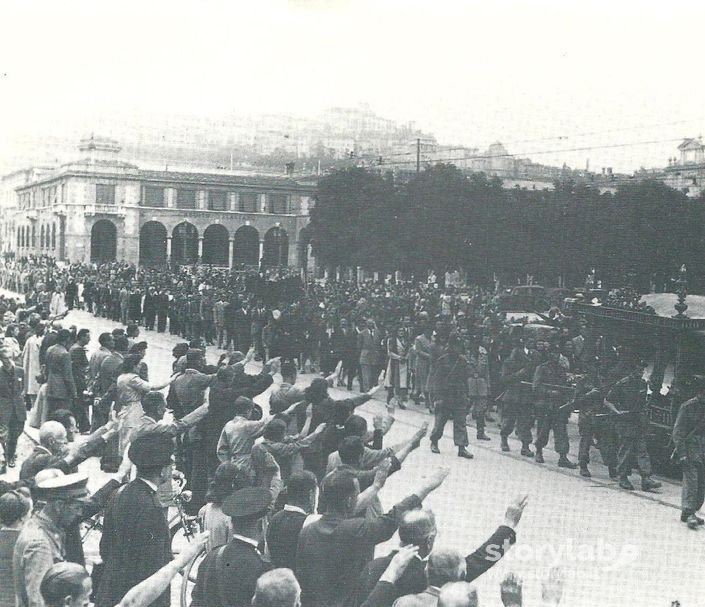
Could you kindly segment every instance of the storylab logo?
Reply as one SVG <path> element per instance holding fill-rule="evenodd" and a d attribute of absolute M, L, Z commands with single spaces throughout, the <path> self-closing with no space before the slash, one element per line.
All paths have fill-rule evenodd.
<path fill-rule="evenodd" d="M 615 544 L 599 539 L 595 543 L 575 542 L 571 537 L 560 544 L 537 544 L 523 543 L 512 546 L 507 539 L 502 546 L 494 544 L 487 547 L 487 559 L 495 562 L 503 558 L 504 562 L 531 562 L 551 566 L 594 563 L 603 570 L 617 570 L 630 565 L 636 561 L 639 555 L 639 548 L 631 544 Z"/>

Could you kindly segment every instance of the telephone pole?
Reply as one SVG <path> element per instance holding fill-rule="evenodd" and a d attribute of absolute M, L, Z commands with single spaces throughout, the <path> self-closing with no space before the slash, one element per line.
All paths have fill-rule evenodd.
<path fill-rule="evenodd" d="M 416 173 L 419 174 L 420 170 L 420 138 L 417 138 L 416 143 Z"/>

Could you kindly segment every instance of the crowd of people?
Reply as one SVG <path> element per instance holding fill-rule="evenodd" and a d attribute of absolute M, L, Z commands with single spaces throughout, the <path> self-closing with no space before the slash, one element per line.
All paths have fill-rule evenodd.
<path fill-rule="evenodd" d="M 642 490 L 656 490 L 645 445 L 643 362 L 633 353 L 606 346 L 596 355 L 581 323 L 556 311 L 545 318 L 547 333 L 506 321 L 495 309 L 497 292 L 479 287 L 439 289 L 435 284 L 306 284 L 290 272 L 215 271 L 201 266 L 171 270 L 147 270 L 123 264 L 56 266 L 51 259 L 8 262 L 0 271 L 3 287 L 21 292 L 25 300 L 0 296 L 0 315 L 5 336 L 0 350 L 0 433 L 5 467 L 16 467 L 16 443 L 26 424 L 38 430 L 38 445 L 21 464 L 18 482 L 0 481 L 0 599 L 24 607 L 84 604 L 91 595 L 97 606 L 169 604 L 169 581 L 205 546 L 192 596 L 192 606 L 324 607 L 333 605 L 396 606 L 416 605 L 475 606 L 479 600 L 470 583 L 492 567 L 516 541 L 516 529 L 527 501 L 525 495 L 508 506 L 504 521 L 480 547 L 466 555 L 436 547 L 436 514 L 423 505 L 425 498 L 443 484 L 448 468 L 416 481 L 406 497 L 385 512 L 379 497 L 390 474 L 403 474 L 406 457 L 419 448 L 428 430 L 426 425 L 395 445 L 384 444 L 396 407 L 425 406 L 435 415 L 429 450 L 437 454 L 446 423 L 451 419 L 457 456 L 471 460 L 467 427 L 475 427 L 477 440 L 491 440 L 484 427 L 499 415 L 501 450 L 510 451 L 509 439 L 515 431 L 521 442 L 521 454 L 540 462 L 552 431 L 560 467 L 577 468 L 568 458 L 568 417 L 579 409 L 579 474 L 590 477 L 588 465 L 595 438 L 610 475 L 629 491 L 632 468 L 640 470 Z M 192 494 L 186 512 L 199 518 L 204 531 L 173 561 L 167 517 L 175 499 L 174 477 L 185 475 Z M 178 335 L 171 376 L 156 380 L 144 359 L 154 330 Z M 86 573 L 79 524 L 102 512 L 101 565 Z M 63 316 L 77 307 L 116 323 L 115 329 L 98 335 L 99 347 L 87 355 L 93 337 L 87 328 L 64 327 Z M 91 496 L 78 464 L 95 456 L 112 479 Z M 355 410 L 385 388 L 388 410 L 370 423 Z M 521 583 L 511 576 L 504 580 L 501 593 L 505 605 L 521 605 Z M 375 547 L 398 532 L 402 547 L 388 556 L 375 558 Z M 328 390 L 337 384 L 360 393 L 336 400 Z M 560 601 L 560 579 L 546 582 L 554 605 Z M 298 381 L 299 371 L 321 372 L 307 386 Z M 220 348 L 217 364 L 207 364 L 207 346 Z M 245 368 L 253 359 L 262 361 L 261 372 L 252 376 Z M 267 391 L 269 411 L 252 400 Z M 694 512 L 686 512 L 689 526 L 702 524 Z"/>

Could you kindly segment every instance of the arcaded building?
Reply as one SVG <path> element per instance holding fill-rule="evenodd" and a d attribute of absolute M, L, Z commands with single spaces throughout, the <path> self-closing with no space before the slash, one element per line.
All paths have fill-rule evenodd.
<path fill-rule="evenodd" d="M 262 258 L 266 265 L 312 268 L 306 230 L 314 188 L 284 177 L 237 175 L 227 171 L 191 172 L 176 170 L 144 170 L 120 159 L 120 148 L 116 141 L 91 138 L 80 143 L 80 159 L 49 171 L 17 173 L 23 178 L 8 181 L 13 186 L 2 211 L 3 251 L 14 251 L 19 257 L 35 254 L 46 254 L 62 261 L 100 262 L 122 260 L 142 265 L 161 266 L 169 260 L 176 264 L 203 263 L 229 267 L 242 264 L 256 266 Z"/>

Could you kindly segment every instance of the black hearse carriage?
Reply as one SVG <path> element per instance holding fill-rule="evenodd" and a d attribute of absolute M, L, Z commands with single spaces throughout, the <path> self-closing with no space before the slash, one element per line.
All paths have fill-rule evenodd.
<path fill-rule="evenodd" d="M 567 313 L 585 321 L 587 352 L 597 360 L 603 371 L 609 367 L 611 355 L 620 348 L 634 352 L 649 363 L 645 376 L 649 383 L 648 412 L 650 421 L 648 447 L 653 463 L 664 472 L 675 472 L 669 461 L 672 448 L 671 435 L 674 421 L 680 405 L 694 395 L 698 385 L 705 377 L 705 314 L 701 313 L 702 318 L 695 318 L 685 314 L 685 292 L 680 297 L 675 294 L 644 295 L 643 301 L 652 308 L 647 312 L 572 301 L 567 304 Z M 694 309 L 703 307 L 705 297 L 689 297 Z"/>

